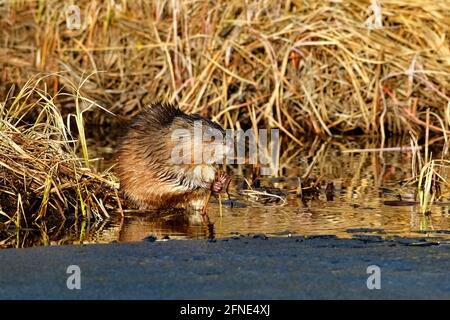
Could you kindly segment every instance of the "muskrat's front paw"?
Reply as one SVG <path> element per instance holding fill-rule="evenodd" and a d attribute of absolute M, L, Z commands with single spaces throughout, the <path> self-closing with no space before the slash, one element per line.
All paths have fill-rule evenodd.
<path fill-rule="evenodd" d="M 212 183 L 212 188 L 211 188 L 213 192 L 217 193 L 221 191 L 222 191 L 223 188 L 225 184 L 229 177 L 229 175 L 224 172 L 220 172 L 217 177 L 213 184 Z"/>
<path fill-rule="evenodd" d="M 216 180 L 212 186 L 212 191 L 216 193 L 220 192 L 222 190 L 223 186 L 223 184 L 217 181 Z"/>

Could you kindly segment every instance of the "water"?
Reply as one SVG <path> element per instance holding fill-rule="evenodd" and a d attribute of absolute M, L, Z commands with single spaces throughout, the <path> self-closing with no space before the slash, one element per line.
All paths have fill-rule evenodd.
<path fill-rule="evenodd" d="M 240 235 L 255 235 L 260 234 L 281 236 L 298 235 L 336 235 L 340 237 L 350 237 L 356 234 L 374 234 L 386 237 L 395 235 L 402 236 L 431 236 L 448 237 L 450 232 L 450 213 L 447 206 L 433 208 L 430 216 L 421 215 L 417 206 L 396 206 L 384 205 L 383 201 L 395 201 L 397 197 L 391 191 L 387 194 L 371 187 L 364 190 L 342 190 L 337 192 L 333 201 L 327 201 L 322 195 L 317 199 L 304 202 L 292 195 L 285 206 L 250 206 L 246 208 L 234 208 L 224 207 L 222 216 L 219 215 L 219 207 L 217 203 L 211 204 L 209 212 L 209 224 L 191 220 L 177 215 L 156 218 L 148 215 L 129 215 L 124 218 L 122 227 L 117 228 L 116 238 L 120 241 L 140 241 L 150 234 L 160 238 L 166 236 L 177 239 L 201 239 L 211 237 L 219 238 Z"/>
<path fill-rule="evenodd" d="M 261 187 L 276 188 L 288 193 L 285 203 L 279 202 L 266 204 L 250 199 L 239 193 L 238 186 L 243 180 L 246 170 L 238 167 L 231 189 L 232 198 L 237 206 L 231 208 L 228 203 L 219 206 L 218 199 L 212 199 L 209 207 L 207 220 L 177 212 L 126 212 L 122 218 L 118 212 L 109 220 L 97 222 L 66 221 L 60 224 L 48 224 L 40 228 L 34 227 L 19 232 L 0 230 L 0 245 L 4 247 L 13 246 L 55 245 L 77 243 L 106 243 L 114 241 L 125 242 L 141 241 L 151 235 L 159 239 L 196 239 L 219 238 L 247 235 L 288 236 L 293 235 L 336 235 L 340 237 L 350 237 L 361 234 L 371 234 L 388 238 L 393 236 L 450 238 L 450 206 L 445 197 L 439 201 L 445 204 L 433 206 L 429 215 L 420 214 L 418 205 L 404 205 L 414 200 L 415 186 L 405 184 L 412 177 L 411 164 L 411 152 L 392 151 L 388 152 L 346 152 L 356 149 L 364 149 L 377 147 L 379 142 L 336 140 L 329 142 L 311 142 L 302 149 L 297 146 L 290 149 L 282 155 L 283 178 L 261 179 Z M 317 195 L 303 200 L 295 194 L 299 179 L 306 172 L 310 172 L 309 176 L 322 182 Z M 334 196 L 332 200 L 326 198 L 325 184 L 334 183 Z M 401 141 L 392 141 L 387 146 L 406 145 Z M 108 152 L 112 152 L 113 148 L 107 148 Z M 224 194 L 221 200 L 227 200 Z M 108 165 L 108 159 L 103 164 Z M 110 157 L 105 153 L 104 158 Z"/>

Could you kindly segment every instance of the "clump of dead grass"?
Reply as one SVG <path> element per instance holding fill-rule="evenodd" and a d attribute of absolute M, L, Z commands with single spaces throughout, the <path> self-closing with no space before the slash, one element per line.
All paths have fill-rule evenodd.
<path fill-rule="evenodd" d="M 118 184 L 109 172 L 97 173 L 92 168 L 87 150 L 80 152 L 84 157 L 78 157 L 78 149 L 85 150 L 85 140 L 84 131 L 79 130 L 82 125 L 82 112 L 72 115 L 65 119 L 53 102 L 58 97 L 48 94 L 45 84 L 45 77 L 30 79 L 15 97 L 9 97 L 0 104 L 0 219 L 19 227 L 48 216 L 65 218 L 74 216 L 100 220 L 109 216 L 108 212 L 119 207 L 117 193 Z M 81 124 L 76 126 L 77 130 L 71 130 L 70 119 L 74 118 Z M 74 99 L 82 103 L 89 100 L 77 95 Z M 32 122 L 25 120 L 32 118 Z"/>

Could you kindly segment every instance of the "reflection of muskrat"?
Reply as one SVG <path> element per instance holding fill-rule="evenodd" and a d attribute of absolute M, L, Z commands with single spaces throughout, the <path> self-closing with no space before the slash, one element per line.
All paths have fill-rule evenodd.
<path fill-rule="evenodd" d="M 212 132 L 223 137 L 224 131 L 221 126 L 196 114 L 188 115 L 172 105 L 158 103 L 147 108 L 135 118 L 121 142 L 118 153 L 117 171 L 123 192 L 139 209 L 145 209 L 169 207 L 177 207 L 190 208 L 196 210 L 204 210 L 209 191 L 220 192 L 228 176 L 224 173 L 216 174 L 215 166 L 202 162 L 196 163 L 189 161 L 180 163 L 174 160 L 174 150 L 180 149 L 180 145 L 188 148 L 182 150 L 191 150 L 192 155 L 202 153 L 204 146 L 225 146 L 221 140 L 205 142 L 202 138 L 200 145 L 193 143 L 194 126 L 201 125 L 203 132 Z M 183 138 L 189 135 L 188 139 L 176 140 L 177 134 Z"/>

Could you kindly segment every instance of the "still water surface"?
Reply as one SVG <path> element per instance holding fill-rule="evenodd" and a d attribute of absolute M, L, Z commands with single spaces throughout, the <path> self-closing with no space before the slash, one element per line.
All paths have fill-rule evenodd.
<path fill-rule="evenodd" d="M 429 216 L 421 214 L 417 205 L 391 205 L 414 200 L 415 186 L 405 184 L 411 177 L 411 152 L 407 151 L 371 152 L 355 150 L 371 148 L 378 146 L 376 142 L 361 141 L 335 141 L 318 143 L 314 141 L 302 148 L 292 148 L 281 155 L 283 178 L 269 178 L 261 179 L 261 187 L 277 188 L 282 192 L 289 193 L 284 202 L 264 203 L 239 193 L 238 186 L 244 181 L 245 171 L 240 168 L 236 170 L 230 192 L 235 207 L 230 207 L 229 200 L 220 207 L 217 199 L 212 199 L 208 211 L 208 221 L 175 212 L 135 212 L 129 211 L 122 217 L 117 213 L 112 215 L 111 219 L 95 223 L 67 221 L 59 225 L 49 225 L 42 229 L 29 228 L 18 235 L 3 233 L 2 246 L 27 246 L 53 244 L 126 242 L 139 241 L 152 236 L 158 239 L 201 239 L 231 237 L 239 235 L 256 235 L 279 236 L 302 235 L 336 235 L 340 237 L 350 237 L 360 234 L 370 234 L 384 237 L 401 236 L 409 237 L 413 236 L 450 238 L 450 205 L 434 205 Z M 299 178 L 307 173 L 322 182 L 317 195 L 303 200 L 295 194 Z M 334 186 L 334 199 L 327 198 L 325 194 L 325 186 L 332 182 Z M 409 144 L 396 141 L 385 146 L 389 147 Z M 109 165 L 107 160 L 100 165 Z M 444 198 L 439 201 L 449 202 Z M 222 201 L 227 198 L 223 194 Z"/>

